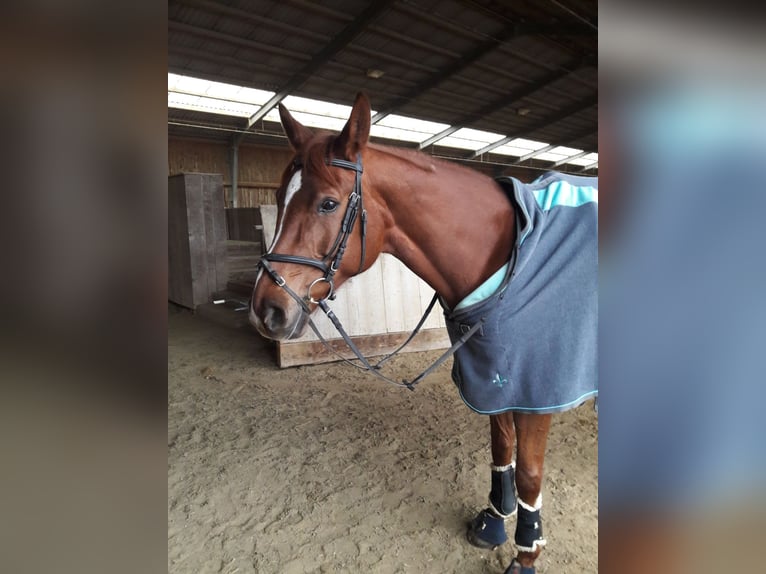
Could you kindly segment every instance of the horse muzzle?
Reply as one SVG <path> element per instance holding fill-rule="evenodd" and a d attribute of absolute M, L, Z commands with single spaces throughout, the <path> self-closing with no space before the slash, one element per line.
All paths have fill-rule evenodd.
<path fill-rule="evenodd" d="M 251 305 L 249 313 L 249 321 L 263 337 L 279 341 L 299 338 L 304 334 L 307 324 L 307 317 L 297 305 L 292 304 L 285 306 L 279 302 L 271 300 L 265 300 L 256 305 Z"/>

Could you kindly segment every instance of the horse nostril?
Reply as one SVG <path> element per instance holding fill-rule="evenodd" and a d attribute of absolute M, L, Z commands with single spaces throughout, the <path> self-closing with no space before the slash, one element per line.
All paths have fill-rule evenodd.
<path fill-rule="evenodd" d="M 263 323 L 270 331 L 275 332 L 279 331 L 284 327 L 286 320 L 286 313 L 284 309 L 275 303 L 266 303 L 264 306 Z"/>

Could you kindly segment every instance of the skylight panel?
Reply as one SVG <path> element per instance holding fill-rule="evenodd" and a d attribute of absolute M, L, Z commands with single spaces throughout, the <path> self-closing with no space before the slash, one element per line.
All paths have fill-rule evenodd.
<path fill-rule="evenodd" d="M 568 157 L 567 154 L 559 154 L 548 151 L 550 152 L 545 152 L 535 156 L 534 157 L 535 160 L 547 161 L 556 162 L 565 158 Z"/>
<path fill-rule="evenodd" d="M 211 82 L 207 80 L 187 76 L 183 76 L 172 74 L 168 74 L 168 90 L 177 90 L 202 95 L 205 93 Z"/>
<path fill-rule="evenodd" d="M 573 165 L 581 166 L 585 166 L 590 165 L 598 161 L 598 153 L 590 153 L 580 158 L 574 159 L 566 163 Z"/>
<path fill-rule="evenodd" d="M 563 154 L 566 158 L 583 152 L 583 150 L 579 149 L 562 146 L 559 146 L 552 149 L 551 152 L 554 153 Z"/>
<path fill-rule="evenodd" d="M 309 114 L 347 120 L 351 112 L 351 106 L 343 105 L 312 99 L 295 96 L 287 96 L 282 102 L 292 115 L 296 112 L 304 112 Z"/>
<path fill-rule="evenodd" d="M 371 136 L 395 140 L 414 142 L 420 142 L 426 139 L 432 135 L 431 133 L 408 130 L 389 127 L 377 124 L 372 125 L 370 130 Z"/>
<path fill-rule="evenodd" d="M 352 110 L 351 106 L 344 105 L 295 96 L 288 96 L 282 102 L 296 120 L 308 127 L 333 131 L 341 131 L 345 124 Z M 276 122 L 280 122 L 279 109 L 275 108 L 265 115 L 264 120 Z"/>
<path fill-rule="evenodd" d="M 249 104 L 263 104 L 275 94 L 271 92 L 235 85 L 168 73 L 168 91 L 215 98 Z"/>
<path fill-rule="evenodd" d="M 238 102 L 232 102 L 220 99 L 175 92 L 168 92 L 168 107 L 175 108 L 241 117 L 248 117 L 260 108 L 260 106 Z"/>
<path fill-rule="evenodd" d="M 270 92 L 223 83 L 168 73 L 168 106 L 176 108 L 241 117 L 248 117 L 257 111 L 274 93 Z"/>
<path fill-rule="evenodd" d="M 548 146 L 550 144 L 546 143 L 522 138 L 516 138 L 508 143 L 508 145 L 527 150 L 527 153 L 541 149 Z"/>
<path fill-rule="evenodd" d="M 541 149 L 549 147 L 550 144 L 543 142 L 521 138 L 516 138 L 506 144 L 498 147 L 492 150 L 492 153 L 509 156 L 522 157 Z"/>
<path fill-rule="evenodd" d="M 450 127 L 449 124 L 440 123 L 392 114 L 385 117 L 374 125 L 422 133 L 426 134 L 430 137 Z"/>
<path fill-rule="evenodd" d="M 299 122 L 305 126 L 312 128 L 322 129 L 334 131 L 341 131 L 346 123 L 347 118 L 337 118 L 324 115 L 295 111 L 290 108 L 290 114 Z"/>
<path fill-rule="evenodd" d="M 584 150 L 562 146 L 557 146 L 552 149 L 534 156 L 534 159 L 546 161 L 558 162 L 574 155 L 580 154 Z"/>
<path fill-rule="evenodd" d="M 467 128 L 462 128 L 449 136 L 437 141 L 436 145 L 476 151 L 490 144 L 503 138 L 503 134 L 499 134 Z"/>
<path fill-rule="evenodd" d="M 258 112 L 275 94 L 271 92 L 253 88 L 176 74 L 168 73 L 168 107 L 247 118 Z M 294 96 L 288 96 L 282 101 L 297 120 L 308 127 L 338 132 L 343 128 L 352 110 L 351 106 Z M 450 128 L 449 124 L 390 114 L 371 126 L 371 136 L 394 140 L 421 143 Z M 578 149 L 560 146 L 548 150 L 549 144 L 523 138 L 516 138 L 505 144 L 493 149 L 492 153 L 517 157 L 523 157 L 540 150 L 535 159 L 557 162 L 584 152 Z M 436 145 L 474 151 L 479 150 L 504 139 L 504 135 L 470 128 L 460 128 L 453 133 L 437 141 Z M 598 162 L 598 153 L 590 153 L 567 162 L 579 166 L 587 166 Z M 280 123 L 278 108 L 274 107 L 265 115 L 264 120 Z"/>
<path fill-rule="evenodd" d="M 391 114 L 385 117 L 375 124 L 371 125 L 371 135 L 382 138 L 412 142 L 421 142 L 438 133 L 445 130 L 450 125 Z"/>

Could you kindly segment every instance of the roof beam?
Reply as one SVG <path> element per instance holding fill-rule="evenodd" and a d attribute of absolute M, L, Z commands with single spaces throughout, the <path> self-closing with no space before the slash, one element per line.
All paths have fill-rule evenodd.
<path fill-rule="evenodd" d="M 473 159 L 481 155 L 505 144 L 517 138 L 519 136 L 508 136 L 489 144 L 483 148 L 479 149 L 469 156 L 469 159 Z"/>
<path fill-rule="evenodd" d="M 473 153 L 469 158 L 473 159 L 516 138 L 530 135 L 545 127 L 552 125 L 568 117 L 576 114 L 597 104 L 599 98 L 595 94 L 583 100 L 578 101 L 562 109 L 554 115 L 550 116 L 515 134 L 497 141 Z"/>
<path fill-rule="evenodd" d="M 291 92 L 303 85 L 310 77 L 317 70 L 355 39 L 368 25 L 382 13 L 387 10 L 394 0 L 388 0 L 372 3 L 337 35 L 305 65 L 284 84 L 280 88 L 270 100 L 248 119 L 246 129 L 249 129 L 272 110 L 275 106 Z"/>
<path fill-rule="evenodd" d="M 577 172 L 581 173 L 592 170 L 598 168 L 598 161 L 597 161 L 593 163 L 585 166 Z"/>
<path fill-rule="evenodd" d="M 458 125 L 454 125 L 436 134 L 425 140 L 418 145 L 418 149 L 422 150 L 440 140 L 447 137 L 452 134 L 459 130 L 462 126 Z"/>
<path fill-rule="evenodd" d="M 438 15 L 423 8 L 405 2 L 397 4 L 397 10 L 429 23 L 441 29 L 471 40 L 484 38 L 481 32 L 466 26 L 456 25 L 447 18 Z M 492 18 L 500 20 L 507 24 L 519 26 L 521 22 L 518 14 L 512 18 L 505 17 L 495 11 L 486 9 L 480 2 L 470 2 L 472 9 L 478 9 L 489 14 Z M 538 58 L 519 53 L 504 46 L 499 47 L 505 55 L 521 59 L 531 66 L 546 67 Z M 582 53 L 578 51 L 579 57 L 594 61 L 594 67 L 598 56 L 594 53 Z M 562 47 L 559 42 L 555 42 L 558 49 L 572 50 L 568 47 Z M 542 36 L 547 41 L 554 41 L 548 36 Z"/>
<path fill-rule="evenodd" d="M 556 147 L 558 147 L 558 144 L 551 144 L 541 148 L 533 151 L 525 155 L 520 157 L 514 165 L 519 164 L 529 159 L 536 157 L 536 156 L 551 150 Z"/>
<path fill-rule="evenodd" d="M 295 26 L 259 15 L 251 11 L 242 10 L 231 6 L 208 0 L 175 0 L 176 3 L 183 4 L 226 16 L 239 21 L 247 21 L 311 39 L 315 41 L 326 42 L 330 37 L 313 31 Z"/>
<path fill-rule="evenodd" d="M 176 46 L 170 48 L 168 52 L 168 56 L 178 56 L 194 60 L 202 60 L 214 63 L 238 68 L 246 72 L 251 73 L 257 71 L 269 73 L 277 75 L 284 72 L 271 66 L 249 60 L 216 54 L 206 51 L 190 48 Z M 232 83 L 232 78 L 227 79 L 219 76 L 216 80 L 225 83 Z M 183 74 L 190 73 L 184 69 Z"/>
<path fill-rule="evenodd" d="M 447 130 L 421 143 L 419 149 L 423 149 L 463 127 L 475 122 L 488 115 L 498 111 L 517 101 L 522 99 L 572 73 L 573 72 L 568 69 L 551 72 L 531 83 L 500 98 L 495 100 L 484 106 L 474 113 L 468 114 L 460 118 L 453 126 L 455 129 L 451 132 Z"/>
<path fill-rule="evenodd" d="M 577 19 L 585 25 L 594 31 L 598 32 L 598 26 L 589 19 L 581 15 L 559 1 L 557 0 L 550 0 L 553 4 L 557 6 L 564 11 L 568 13 Z"/>
<path fill-rule="evenodd" d="M 459 73 L 501 45 L 517 35 L 517 27 L 508 25 L 497 38 L 491 38 L 482 42 L 473 49 L 460 57 L 447 67 L 430 77 L 427 81 L 400 97 L 380 111 L 372 119 L 372 124 L 376 123 L 399 107 L 441 83 L 448 78 Z"/>
<path fill-rule="evenodd" d="M 218 41 L 227 44 L 261 52 L 285 56 L 299 60 L 307 60 L 310 58 L 303 53 L 282 48 L 258 41 L 237 37 L 217 31 L 204 28 L 171 20 L 167 22 L 169 31 L 181 32 L 196 36 Z"/>

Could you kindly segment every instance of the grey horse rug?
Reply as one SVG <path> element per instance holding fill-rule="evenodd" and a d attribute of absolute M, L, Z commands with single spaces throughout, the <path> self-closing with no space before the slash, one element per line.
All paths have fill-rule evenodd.
<path fill-rule="evenodd" d="M 452 376 L 465 403 L 472 409 L 485 415 L 510 411 L 542 414 L 568 410 L 597 395 L 597 210 L 598 202 L 597 179 L 548 172 L 528 185 L 508 176 L 497 181 L 505 189 L 517 212 L 517 239 L 508 264 L 452 310 L 445 308 L 446 327 L 453 343 L 479 321 L 482 327 L 454 354 Z"/>

